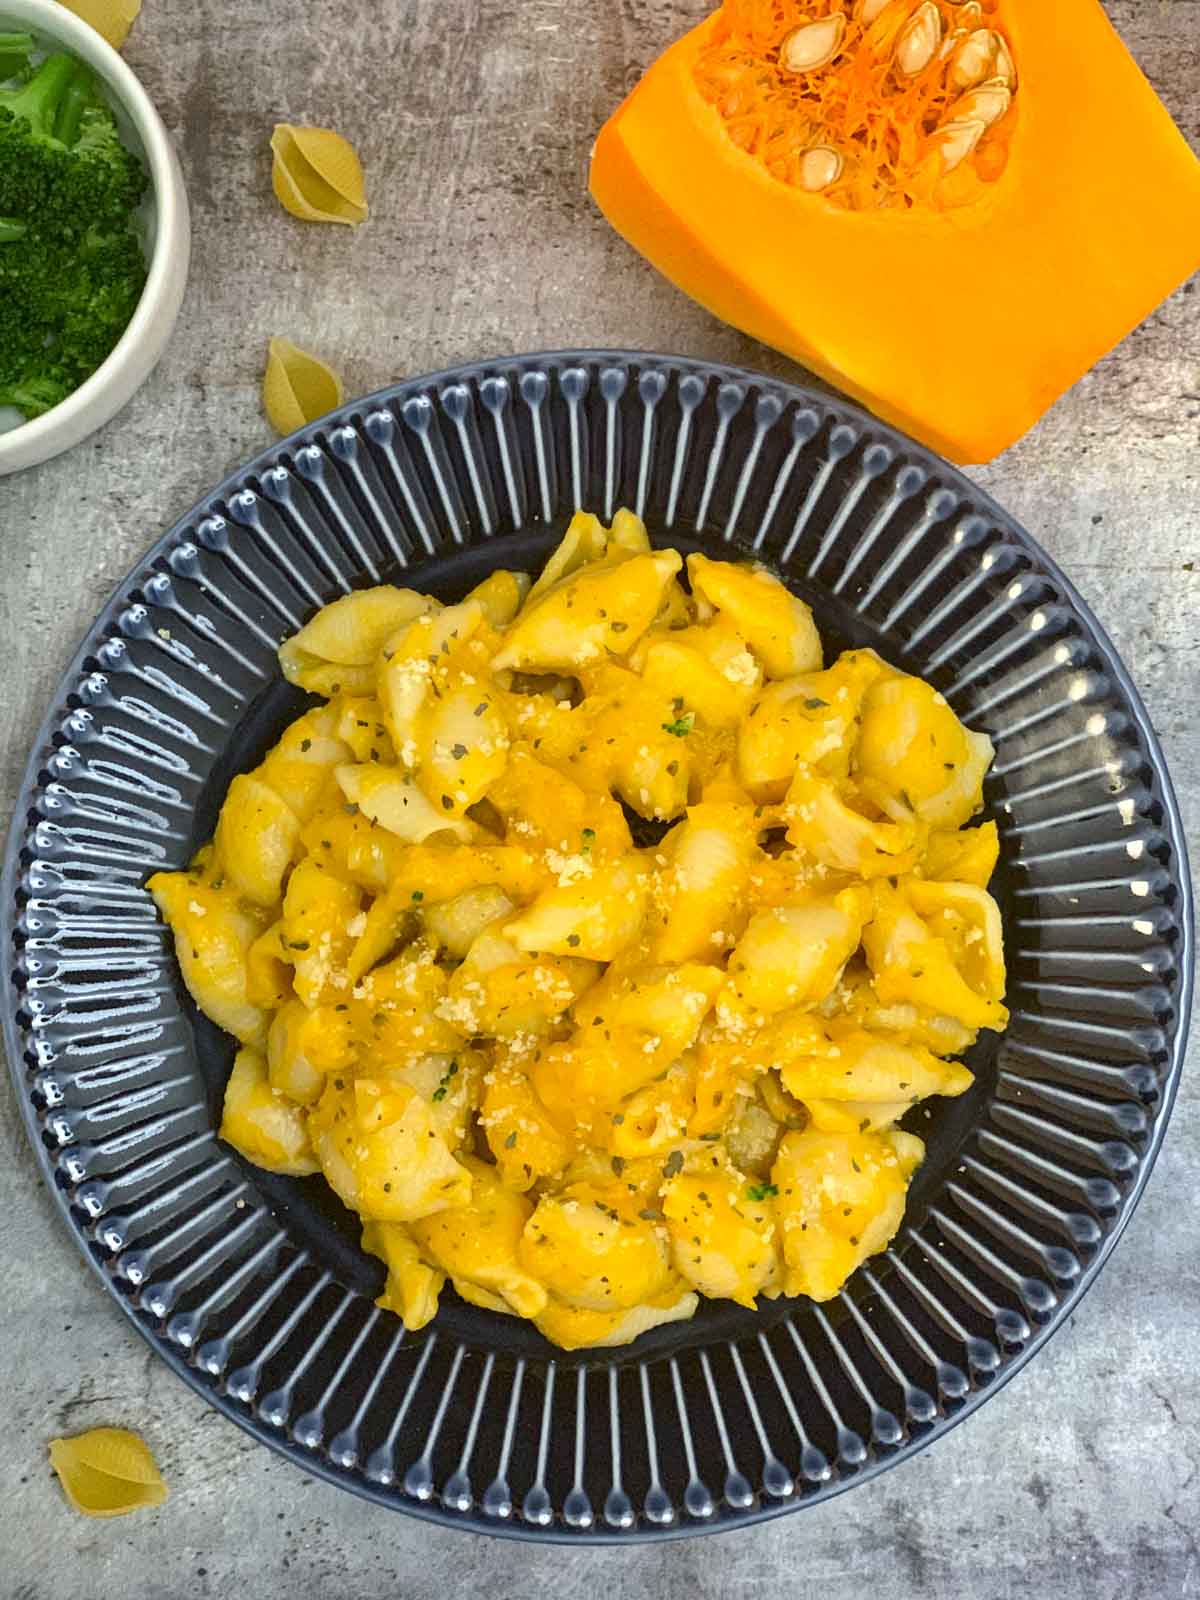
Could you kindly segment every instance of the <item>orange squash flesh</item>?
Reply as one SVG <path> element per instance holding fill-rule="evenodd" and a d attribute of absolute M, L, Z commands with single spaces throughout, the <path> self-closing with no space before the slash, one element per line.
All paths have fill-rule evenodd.
<path fill-rule="evenodd" d="M 731 140 L 724 120 L 697 88 L 694 65 L 723 22 L 718 12 L 685 36 L 653 65 L 598 136 L 591 169 L 591 192 L 613 226 L 672 281 L 718 317 L 792 356 L 885 419 L 959 463 L 986 462 L 1025 433 L 1054 401 L 1200 265 L 1200 165 L 1105 17 L 1098 0 L 1008 0 L 1001 13 L 1020 77 L 1006 169 L 969 204 L 955 210 L 848 210 L 781 182 Z"/>

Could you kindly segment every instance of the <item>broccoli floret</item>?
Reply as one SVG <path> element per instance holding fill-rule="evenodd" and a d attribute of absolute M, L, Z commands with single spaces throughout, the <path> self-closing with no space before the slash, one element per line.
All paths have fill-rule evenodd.
<path fill-rule="evenodd" d="M 133 214 L 145 190 L 146 177 L 138 159 L 121 144 L 113 116 L 100 99 L 93 74 L 71 56 L 50 56 L 13 88 L 0 91 L 0 405 L 16 405 L 28 418 L 43 413 L 78 387 L 106 359 L 132 317 L 146 280 L 146 266 L 133 226 Z M 0 61 L 8 37 L 0 35 Z"/>
<path fill-rule="evenodd" d="M 141 198 L 147 182 L 139 159 L 122 145 L 112 115 L 100 99 L 92 71 L 67 54 L 48 56 L 25 83 L 0 92 L 0 215 L 36 215 L 47 225 L 78 236 L 95 222 L 123 223 Z"/>
<path fill-rule="evenodd" d="M 0 84 L 18 75 L 23 77 L 27 74 L 29 61 L 35 42 L 30 34 L 22 32 L 0 32 Z"/>
<path fill-rule="evenodd" d="M 54 371 L 43 371 L 42 373 L 18 380 L 7 388 L 0 386 L 0 404 L 10 405 L 22 411 L 28 421 L 59 405 L 78 387 L 78 383 L 69 373 Z"/>

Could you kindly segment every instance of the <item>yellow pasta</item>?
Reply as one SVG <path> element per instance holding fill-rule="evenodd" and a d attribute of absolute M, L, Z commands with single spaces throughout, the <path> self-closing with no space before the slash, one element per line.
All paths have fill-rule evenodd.
<path fill-rule="evenodd" d="M 87 1517 L 113 1517 L 123 1515 L 143 1507 L 161 1504 L 167 1498 L 168 1490 L 149 1448 L 139 1436 L 127 1429 L 97 1428 L 73 1437 L 52 1439 L 49 1444 L 50 1461 L 70 1504 Z"/>
<path fill-rule="evenodd" d="M 62 0 L 67 8 L 87 23 L 115 49 L 121 49 L 141 9 L 141 0 Z"/>
<path fill-rule="evenodd" d="M 368 216 L 364 175 L 357 153 L 343 136 L 330 129 L 305 127 L 283 123 L 275 125 L 271 140 L 274 191 L 281 204 L 291 214 L 303 220 L 357 225 Z"/>
<path fill-rule="evenodd" d="M 973 1080 L 958 1057 L 983 1029 L 1006 1025 L 1001 916 L 986 887 L 1000 848 L 994 823 L 971 826 L 992 749 L 929 687 L 860 649 L 827 662 L 811 611 L 765 569 L 652 549 L 640 519 L 620 511 L 610 527 L 578 513 L 539 577 L 497 571 L 454 606 L 385 584 L 336 599 L 279 648 L 284 676 L 328 702 L 295 720 L 260 764 L 231 783 L 213 838 L 187 870 L 149 880 L 196 1002 L 241 1042 L 226 1093 L 221 1135 L 250 1161 L 285 1174 L 318 1172 L 363 1221 L 363 1245 L 387 1267 L 381 1303 L 414 1330 L 430 1322 L 445 1284 L 482 1309 L 525 1318 L 565 1348 L 624 1344 L 650 1328 L 693 1315 L 702 1296 L 752 1306 L 778 1293 L 827 1298 L 896 1232 L 922 1144 L 897 1124 L 922 1099 L 963 1094 Z"/>
<path fill-rule="evenodd" d="M 275 337 L 270 340 L 262 387 L 263 408 L 273 427 L 282 435 L 289 434 L 337 407 L 345 397 L 341 378 L 320 359 L 301 349 L 285 338 Z M 303 685 L 324 693 L 324 684 L 314 683 Z M 335 670 L 330 676 L 331 680 L 338 676 Z"/>

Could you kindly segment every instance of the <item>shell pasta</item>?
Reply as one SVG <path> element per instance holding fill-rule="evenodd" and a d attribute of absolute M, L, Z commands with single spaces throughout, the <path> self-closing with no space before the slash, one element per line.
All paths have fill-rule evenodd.
<path fill-rule="evenodd" d="M 986 888 L 999 853 L 995 824 L 974 822 L 993 749 L 929 686 L 859 649 L 827 662 L 812 612 L 765 569 L 652 547 L 640 519 L 622 510 L 609 528 L 579 512 L 538 578 L 500 570 L 455 605 L 388 585 L 351 593 L 325 607 L 279 649 L 284 676 L 318 698 L 256 768 L 231 783 L 214 836 L 184 872 L 155 874 L 148 886 L 173 932 L 183 978 L 200 1008 L 238 1041 L 220 1132 L 251 1163 L 292 1175 L 319 1174 L 363 1223 L 362 1242 L 387 1268 L 382 1304 L 415 1330 L 431 1320 L 446 1282 L 476 1306 L 528 1319 L 561 1347 L 616 1345 L 696 1311 L 701 1295 L 754 1307 L 760 1296 L 829 1297 L 896 1233 L 923 1143 L 899 1122 L 918 1101 L 964 1093 L 972 1077 L 958 1058 L 981 1030 L 1006 1026 L 1001 916 Z"/>

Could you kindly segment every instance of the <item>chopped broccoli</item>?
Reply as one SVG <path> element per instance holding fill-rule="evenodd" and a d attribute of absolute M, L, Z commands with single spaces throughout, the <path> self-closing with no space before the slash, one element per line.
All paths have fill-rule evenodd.
<path fill-rule="evenodd" d="M 55 54 L 33 67 L 29 37 L 0 34 L 0 67 L 18 61 L 6 74 L 17 82 L 0 92 L 0 405 L 14 405 L 31 419 L 65 399 L 106 359 L 131 319 L 145 283 L 146 266 L 131 220 L 147 184 L 140 160 L 121 144 L 113 116 L 100 98 L 92 72 L 68 54 Z"/>
<path fill-rule="evenodd" d="M 0 83 L 6 82 L 14 77 L 27 75 L 30 56 L 34 48 L 34 40 L 28 33 L 0 32 Z"/>

